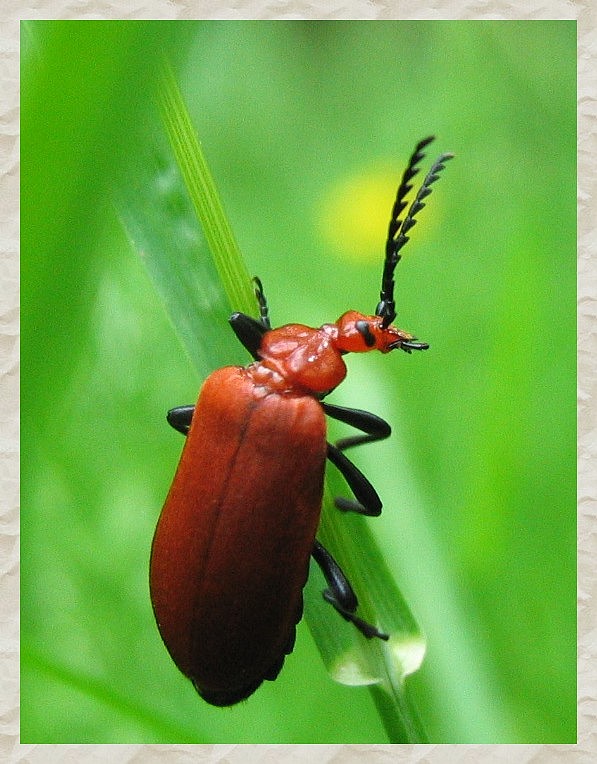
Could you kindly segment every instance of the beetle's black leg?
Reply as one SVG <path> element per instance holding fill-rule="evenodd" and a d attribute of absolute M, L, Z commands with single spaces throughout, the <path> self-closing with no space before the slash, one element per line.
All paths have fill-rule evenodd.
<path fill-rule="evenodd" d="M 359 469 L 342 453 L 345 449 L 369 442 L 373 442 L 387 438 L 391 433 L 391 427 L 387 422 L 374 414 L 363 410 L 346 408 L 327 403 L 322 401 L 321 404 L 326 414 L 331 417 L 360 429 L 365 434 L 347 437 L 340 440 L 334 445 L 328 444 L 328 458 L 340 470 L 356 497 L 356 501 L 342 498 L 335 498 L 336 507 L 344 511 L 352 511 L 371 516 L 376 516 L 381 513 L 382 505 L 377 493 L 369 481 Z"/>
<path fill-rule="evenodd" d="M 260 321 L 267 330 L 271 329 L 271 325 L 269 315 L 269 310 L 266 298 L 264 292 L 261 280 L 257 277 L 253 277 L 253 282 L 255 286 L 255 295 L 258 302 L 260 315 Z"/>
<path fill-rule="evenodd" d="M 356 596 L 348 580 L 338 564 L 329 552 L 319 541 L 315 539 L 312 555 L 326 578 L 329 588 L 323 591 L 323 597 L 329 603 L 348 621 L 353 623 L 365 637 L 370 638 L 376 637 L 386 640 L 390 637 L 354 614 L 359 604 Z"/>
<path fill-rule="evenodd" d="M 258 351 L 261 344 L 261 340 L 267 329 L 262 322 L 252 317 L 242 313 L 236 312 L 229 317 L 229 322 L 234 332 L 239 340 L 255 360 L 259 360 L 259 356 Z"/>
<path fill-rule="evenodd" d="M 229 322 L 238 339 L 252 356 L 255 360 L 259 360 L 259 349 L 263 335 L 272 328 L 269 317 L 269 311 L 261 280 L 257 277 L 253 278 L 255 296 L 259 307 L 259 320 L 242 313 L 236 312 L 229 318 Z"/>
<path fill-rule="evenodd" d="M 195 407 L 194 405 L 186 405 L 182 406 L 176 407 L 168 411 L 167 418 L 168 423 L 175 429 L 186 436 L 190 428 L 191 422 Z"/>
<path fill-rule="evenodd" d="M 386 421 L 374 414 L 363 410 L 347 408 L 327 403 L 320 402 L 326 414 L 332 418 L 350 425 L 360 430 L 366 434 L 347 437 L 336 442 L 335 446 L 341 451 L 354 446 L 387 438 L 391 433 L 391 427 Z"/>
<path fill-rule="evenodd" d="M 369 516 L 378 516 L 382 509 L 382 504 L 378 494 L 370 482 L 360 470 L 333 444 L 327 443 L 327 457 L 339 470 L 355 495 L 356 501 L 342 498 L 336 498 L 335 503 L 338 508 L 344 511 L 352 511 Z"/>
<path fill-rule="evenodd" d="M 314 559 L 322 571 L 331 590 L 336 604 L 345 612 L 354 613 L 358 606 L 358 600 L 348 580 L 338 564 L 327 549 L 316 538 L 312 554 Z M 326 601 L 330 601 L 330 598 L 324 595 Z"/>

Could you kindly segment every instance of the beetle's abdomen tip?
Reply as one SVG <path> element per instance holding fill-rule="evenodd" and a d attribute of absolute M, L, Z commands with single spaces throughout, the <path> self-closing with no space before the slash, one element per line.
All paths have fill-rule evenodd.
<path fill-rule="evenodd" d="M 286 655 L 292 652 L 294 645 L 296 630 L 294 627 L 282 654 L 260 678 L 241 688 L 237 688 L 230 690 L 208 690 L 204 689 L 193 679 L 193 684 L 199 695 L 208 703 L 217 707 L 225 707 L 234 705 L 250 697 L 259 687 L 265 680 L 274 681 L 278 676 L 284 664 Z M 299 616 L 299 619 L 302 614 L 302 606 Z"/>
<path fill-rule="evenodd" d="M 253 683 L 249 686 L 242 689 L 231 691 L 212 691 L 204 690 L 194 683 L 195 688 L 201 697 L 209 704 L 218 707 L 225 707 L 234 705 L 246 699 L 255 692 L 262 683 L 263 679 Z"/>

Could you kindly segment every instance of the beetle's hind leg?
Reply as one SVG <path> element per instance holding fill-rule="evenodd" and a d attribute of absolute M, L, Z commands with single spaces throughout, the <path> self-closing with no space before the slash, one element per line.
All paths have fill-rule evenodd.
<path fill-rule="evenodd" d="M 375 637 L 386 640 L 390 637 L 386 634 L 380 631 L 373 625 L 356 616 L 355 612 L 358 606 L 358 600 L 347 578 L 336 561 L 325 547 L 319 541 L 315 540 L 312 555 L 323 573 L 329 587 L 323 591 L 323 598 L 336 609 L 345 620 L 352 622 L 361 633 L 369 639 Z"/>

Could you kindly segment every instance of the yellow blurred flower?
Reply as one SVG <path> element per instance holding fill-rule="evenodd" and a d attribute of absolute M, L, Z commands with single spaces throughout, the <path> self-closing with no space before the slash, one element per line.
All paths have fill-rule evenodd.
<path fill-rule="evenodd" d="M 359 174 L 344 178 L 329 188 L 317 210 L 318 227 L 322 236 L 331 248 L 346 258 L 363 261 L 378 261 L 383 253 L 391 211 L 400 178 L 399 173 L 394 173 L 388 168 L 368 168 Z M 423 228 L 428 228 L 430 224 L 431 210 L 425 210 L 421 216 L 425 221 Z M 415 179 L 415 186 L 408 200 L 410 204 L 418 187 L 417 181 L 425 176 L 418 175 Z M 433 206 L 437 205 L 436 198 Z"/>

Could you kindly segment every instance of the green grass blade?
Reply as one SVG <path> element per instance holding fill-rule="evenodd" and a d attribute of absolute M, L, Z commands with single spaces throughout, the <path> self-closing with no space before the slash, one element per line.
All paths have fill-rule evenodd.
<path fill-rule="evenodd" d="M 249 314 L 255 314 L 256 302 L 249 287 L 249 276 L 223 209 L 214 183 L 189 115 L 170 69 L 165 68 L 163 81 L 158 91 L 162 118 L 180 171 L 207 240 L 210 252 L 217 269 L 231 308 Z"/>

